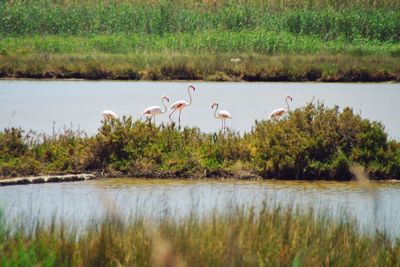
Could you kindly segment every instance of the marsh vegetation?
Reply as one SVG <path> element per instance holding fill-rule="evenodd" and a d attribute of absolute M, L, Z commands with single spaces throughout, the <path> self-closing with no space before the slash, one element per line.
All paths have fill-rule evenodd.
<path fill-rule="evenodd" d="M 136 218 L 128 224 L 124 223 L 112 212 L 100 223 L 87 227 L 84 232 L 78 233 L 73 226 L 54 222 L 46 226 L 39 221 L 32 227 L 21 226 L 12 232 L 5 222 L 5 218 L 0 213 L 0 262 L 5 266 L 158 266 L 290 266 L 323 266 L 327 264 L 334 266 L 398 266 L 400 258 L 400 248 L 399 241 L 389 239 L 385 234 L 380 232 L 370 235 L 360 233 L 354 221 L 347 217 L 336 220 L 324 215 L 316 216 L 312 210 L 305 212 L 288 208 L 272 208 L 265 205 L 261 210 L 245 209 L 237 207 L 226 213 L 213 213 L 202 218 L 192 215 L 179 220 L 167 216 L 159 220 L 150 222 L 144 218 Z"/>
<path fill-rule="evenodd" d="M 70 130 L 54 135 L 40 135 L 14 128 L 6 129 L 0 133 L 0 175 L 5 176 L 85 172 L 93 172 L 102 173 L 108 176 L 151 177 L 218 177 L 302 179 L 350 180 L 352 176 L 348 168 L 354 163 L 364 166 L 373 179 L 400 179 L 400 145 L 395 140 L 389 140 L 382 124 L 364 119 L 349 108 L 340 111 L 338 107 L 328 108 L 320 103 L 310 103 L 302 108 L 296 109 L 286 118 L 277 122 L 269 120 L 257 121 L 250 132 L 242 134 L 232 131 L 212 133 L 203 133 L 197 128 L 189 128 L 179 129 L 171 124 L 156 126 L 126 117 L 119 120 L 105 121 L 94 136 L 88 136 L 83 133 Z"/>
<path fill-rule="evenodd" d="M 56 1 L 46 0 L 28 4 L 24 1 L 5 1 L 0 4 L 0 77 L 56 78 L 175 80 L 184 79 L 188 80 L 201 79 L 205 80 L 290 81 L 391 81 L 399 79 L 400 34 L 400 6 L 395 0 L 376 3 L 369 1 L 358 1 L 354 3 L 326 1 L 183 1 L 178 5 L 173 1 L 110 1 L 102 3 L 95 1 Z M 230 58 L 242 58 L 241 63 L 230 62 Z"/>

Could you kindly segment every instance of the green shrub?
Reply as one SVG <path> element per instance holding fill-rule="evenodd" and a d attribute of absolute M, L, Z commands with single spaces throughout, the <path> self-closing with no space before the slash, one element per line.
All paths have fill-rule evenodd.
<path fill-rule="evenodd" d="M 0 132 L 0 157 L 4 159 L 15 157 L 19 157 L 24 155 L 26 154 L 28 150 L 28 146 L 25 141 L 26 141 L 27 136 L 25 136 L 23 131 L 19 128 L 11 128 L 9 129 L 5 129 L 4 132 Z"/>
<path fill-rule="evenodd" d="M 296 179 L 327 179 L 346 180 L 350 179 L 349 166 L 352 162 L 358 163 L 366 167 L 370 174 L 380 179 L 390 174 L 385 170 L 387 161 L 386 156 L 393 152 L 388 147 L 387 135 L 383 126 L 379 123 L 363 119 L 349 108 L 345 108 L 341 113 L 337 106 L 330 109 L 319 103 L 315 105 L 311 103 L 303 108 L 295 110 L 284 120 L 278 122 L 270 121 L 258 122 L 252 132 L 254 149 L 253 154 L 256 166 L 264 177 Z"/>

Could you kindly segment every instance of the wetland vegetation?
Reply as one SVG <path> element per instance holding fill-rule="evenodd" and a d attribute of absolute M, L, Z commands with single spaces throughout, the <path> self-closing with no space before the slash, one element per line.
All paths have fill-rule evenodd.
<path fill-rule="evenodd" d="M 237 207 L 226 213 L 213 213 L 201 218 L 194 215 L 179 219 L 166 216 L 151 223 L 144 218 L 136 218 L 127 224 L 122 222 L 115 211 L 109 213 L 103 222 L 90 225 L 80 234 L 70 225 L 53 221 L 49 226 L 36 221 L 31 227 L 22 224 L 12 231 L 0 212 L 0 262 L 2 266 L 211 266 L 384 266 L 398 266 L 400 262 L 400 240 L 390 240 L 385 234 L 378 231 L 371 235 L 360 233 L 354 221 L 345 216 L 337 220 L 321 215 L 316 216 L 313 211 L 303 212 L 293 208 L 272 208 L 266 205 L 260 210 L 247 210 Z"/>
<path fill-rule="evenodd" d="M 197 128 L 188 128 L 180 129 L 170 124 L 157 126 L 139 121 L 134 121 L 129 117 L 125 117 L 120 120 L 105 121 L 94 136 L 70 130 L 54 135 L 37 134 L 14 128 L 6 129 L 0 133 L 0 175 L 8 177 L 26 175 L 95 172 L 106 176 L 149 177 L 178 177 L 183 178 L 200 177 L 207 178 L 216 177 L 259 178 L 295 179 L 312 180 L 316 179 L 337 180 L 349 180 L 353 177 L 348 168 L 353 164 L 362 165 L 373 179 L 400 179 L 400 144 L 394 140 L 389 140 L 383 124 L 364 119 L 349 108 L 340 111 L 338 107 L 328 108 L 320 103 L 311 103 L 290 113 L 288 117 L 277 122 L 269 120 L 257 121 L 250 132 L 242 134 L 232 131 L 213 133 L 203 133 Z"/>
<path fill-rule="evenodd" d="M 303 0 L 243 1 L 239 0 L 225 1 L 140 1 L 65 1 L 45 0 L 32 2 L 20 1 L 0 1 L 0 77 L 33 78 L 74 78 L 97 79 L 193 80 L 197 79 L 219 81 L 235 80 L 258 81 L 395 81 L 400 79 L 400 4 L 390 0 L 377 2 L 362 0 L 354 2 L 321 0 L 317 1 Z M 240 58 L 241 62 L 232 62 L 231 58 Z"/>

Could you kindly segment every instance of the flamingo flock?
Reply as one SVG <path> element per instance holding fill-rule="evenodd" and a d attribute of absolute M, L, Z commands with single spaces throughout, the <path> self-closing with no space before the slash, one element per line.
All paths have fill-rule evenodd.
<path fill-rule="evenodd" d="M 191 84 L 188 84 L 187 90 L 189 97 L 189 102 L 182 100 L 175 101 L 168 110 L 167 103 L 170 99 L 164 95 L 161 98 L 163 109 L 159 106 L 151 106 L 146 108 L 140 115 L 145 116 L 148 120 L 150 124 L 152 120 L 155 125 L 155 116 L 165 113 L 169 110 L 173 110 L 169 115 L 170 122 L 173 123 L 172 117 L 175 112 L 179 109 L 178 122 L 178 127 L 180 128 L 182 110 L 192 104 L 192 98 L 191 91 L 195 92 L 196 88 Z M 215 107 L 214 115 L 213 113 L 214 118 L 221 120 L 222 124 L 221 128 L 224 132 L 226 129 L 226 120 L 233 118 L 229 111 L 225 110 L 218 110 L 219 106 L 219 102 L 215 102 L 210 106 L 213 111 Z M 293 99 L 289 94 L 285 98 L 286 104 L 286 108 L 281 107 L 274 110 L 270 113 L 269 118 L 273 121 L 277 121 L 290 111 L 289 101 L 292 103 Z M 108 110 L 102 110 L 103 120 L 113 120 L 118 119 L 118 115 L 114 111 Z"/>

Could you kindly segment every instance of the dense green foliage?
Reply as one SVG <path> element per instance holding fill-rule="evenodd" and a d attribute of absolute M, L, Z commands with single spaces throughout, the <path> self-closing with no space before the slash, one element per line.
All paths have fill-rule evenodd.
<path fill-rule="evenodd" d="M 313 35 L 325 40 L 342 37 L 348 40 L 363 38 L 382 41 L 400 41 L 400 10 L 353 8 L 342 10 L 327 9 L 323 10 L 303 9 L 296 9 L 277 12 L 269 9 L 267 5 L 238 3 L 238 1 L 223 4 L 217 8 L 210 8 L 203 4 L 196 8 L 182 6 L 178 6 L 172 1 L 166 1 L 155 5 L 147 4 L 136 5 L 136 4 L 110 2 L 106 4 L 98 4 L 84 5 L 80 4 L 62 5 L 54 4 L 54 1 L 39 1 L 28 5 L 24 2 L 16 2 L 0 5 L 0 34 L 5 35 L 41 35 L 45 34 L 78 35 L 129 33 L 156 34 L 163 35 L 167 33 L 186 32 L 190 33 L 207 30 L 218 29 L 229 31 L 236 31 L 250 29 L 267 29 L 274 32 L 287 32 L 295 34 Z"/>
<path fill-rule="evenodd" d="M 347 54 L 358 56 L 379 54 L 383 55 L 400 56 L 400 42 L 378 42 L 360 38 L 349 43 L 345 39 L 341 38 L 325 41 L 313 35 L 297 35 L 283 31 L 277 32 L 261 29 L 254 30 L 243 30 L 238 32 L 221 30 L 210 30 L 197 33 L 177 33 L 160 35 L 152 34 L 143 35 L 139 34 L 124 35 L 120 34 L 106 35 L 97 35 L 89 37 L 71 36 L 44 36 L 4 38 L 0 44 L 0 49 L 4 55 L 33 54 L 48 53 L 52 54 L 79 53 L 106 53 L 111 54 L 142 53 L 146 51 L 157 52 L 163 52 L 167 51 L 196 53 L 200 52 L 227 53 L 257 53 L 271 55 L 284 53 L 289 54 L 314 54 L 318 53 L 335 54 Z"/>
<path fill-rule="evenodd" d="M 387 0 L 378 2 L 363 0 L 353 2 L 325 0 L 255 1 L 230 0 L 222 1 L 133 1 L 67 1 L 43 0 L 34 2 L 18 0 L 3 2 L 0 6 L 0 77 L 115 79 L 193 79 L 216 80 L 278 80 L 301 81 L 309 80 L 330 81 L 391 81 L 400 80 L 400 45 L 400 6 L 397 1 Z M 246 63 L 239 64 L 240 73 L 230 70 L 218 63 L 220 57 L 231 58 L 247 58 Z M 284 56 L 291 58 L 301 54 L 302 67 L 291 68 Z M 207 58 L 204 64 L 197 63 L 198 56 Z M 316 75 L 303 75 L 310 70 L 315 70 Z M 162 70 L 172 68 L 175 75 Z M 263 61 L 253 60 L 254 54 Z M 348 63 L 338 65 L 337 60 Z M 324 59 L 333 55 L 329 61 Z M 155 57 L 157 62 L 152 64 Z M 287 66 L 282 70 L 281 65 Z"/>
<path fill-rule="evenodd" d="M 355 114 L 349 107 L 340 112 L 338 106 L 328 110 L 322 105 L 315 106 L 309 105 L 302 109 L 295 110 L 288 119 L 277 124 L 270 121 L 265 121 L 257 124 L 252 134 L 254 145 L 253 155 L 256 163 L 264 177 L 294 177 L 304 179 L 308 177 L 330 177 L 334 179 L 339 179 L 350 176 L 349 169 L 351 163 L 358 163 L 365 166 L 369 173 L 376 177 L 399 177 L 399 145 L 393 141 L 388 143 L 387 135 L 383 130 L 383 126 L 379 123 L 366 120 Z"/>
<path fill-rule="evenodd" d="M 323 179 L 348 180 L 352 178 L 348 168 L 354 163 L 364 166 L 373 179 L 400 179 L 400 145 L 395 141 L 389 141 L 383 127 L 380 123 L 368 121 L 353 113 L 351 109 L 345 108 L 341 113 L 337 107 L 327 108 L 320 104 L 309 104 L 303 108 L 295 110 L 285 119 L 278 122 L 268 120 L 256 123 L 251 132 L 242 136 L 232 131 L 209 134 L 202 133 L 196 128 L 187 128 L 180 130 L 170 125 L 156 126 L 127 118 L 120 120 L 106 121 L 95 136 L 89 137 L 71 132 L 50 137 L 46 136 L 40 138 L 23 134 L 19 129 L 8 129 L 0 133 L 0 175 L 7 176 L 47 173 L 62 173 L 92 171 L 101 172 L 109 176 L 184 177 L 236 177 L 247 178 L 256 177 L 290 179 Z"/>
<path fill-rule="evenodd" d="M 238 207 L 230 212 L 209 214 L 202 219 L 192 216 L 177 220 L 167 216 L 151 224 L 143 218 L 136 218 L 126 225 L 116 216 L 110 216 L 101 223 L 91 225 L 81 234 L 68 230 L 72 228 L 54 222 L 49 226 L 39 223 L 28 231 L 24 230 L 24 224 L 13 233 L 2 222 L 4 218 L 0 217 L 0 262 L 2 266 L 153 266 L 306 266 L 398 266 L 400 262 L 400 244 L 398 240 L 393 242 L 385 235 L 378 232 L 372 236 L 359 233 L 355 222 L 346 218 L 335 220 L 325 216 L 316 216 L 312 211 L 300 212 L 296 210 L 265 207 L 259 211 L 247 211 Z"/>
<path fill-rule="evenodd" d="M 2 176 L 30 175 L 40 173 L 66 173 L 79 171 L 82 165 L 82 157 L 86 144 L 86 138 L 84 134 L 79 132 L 75 132 L 68 130 L 61 134 L 51 136 L 41 135 L 37 135 L 31 132 L 26 134 L 20 129 L 12 128 L 0 133 L 0 172 Z"/>

